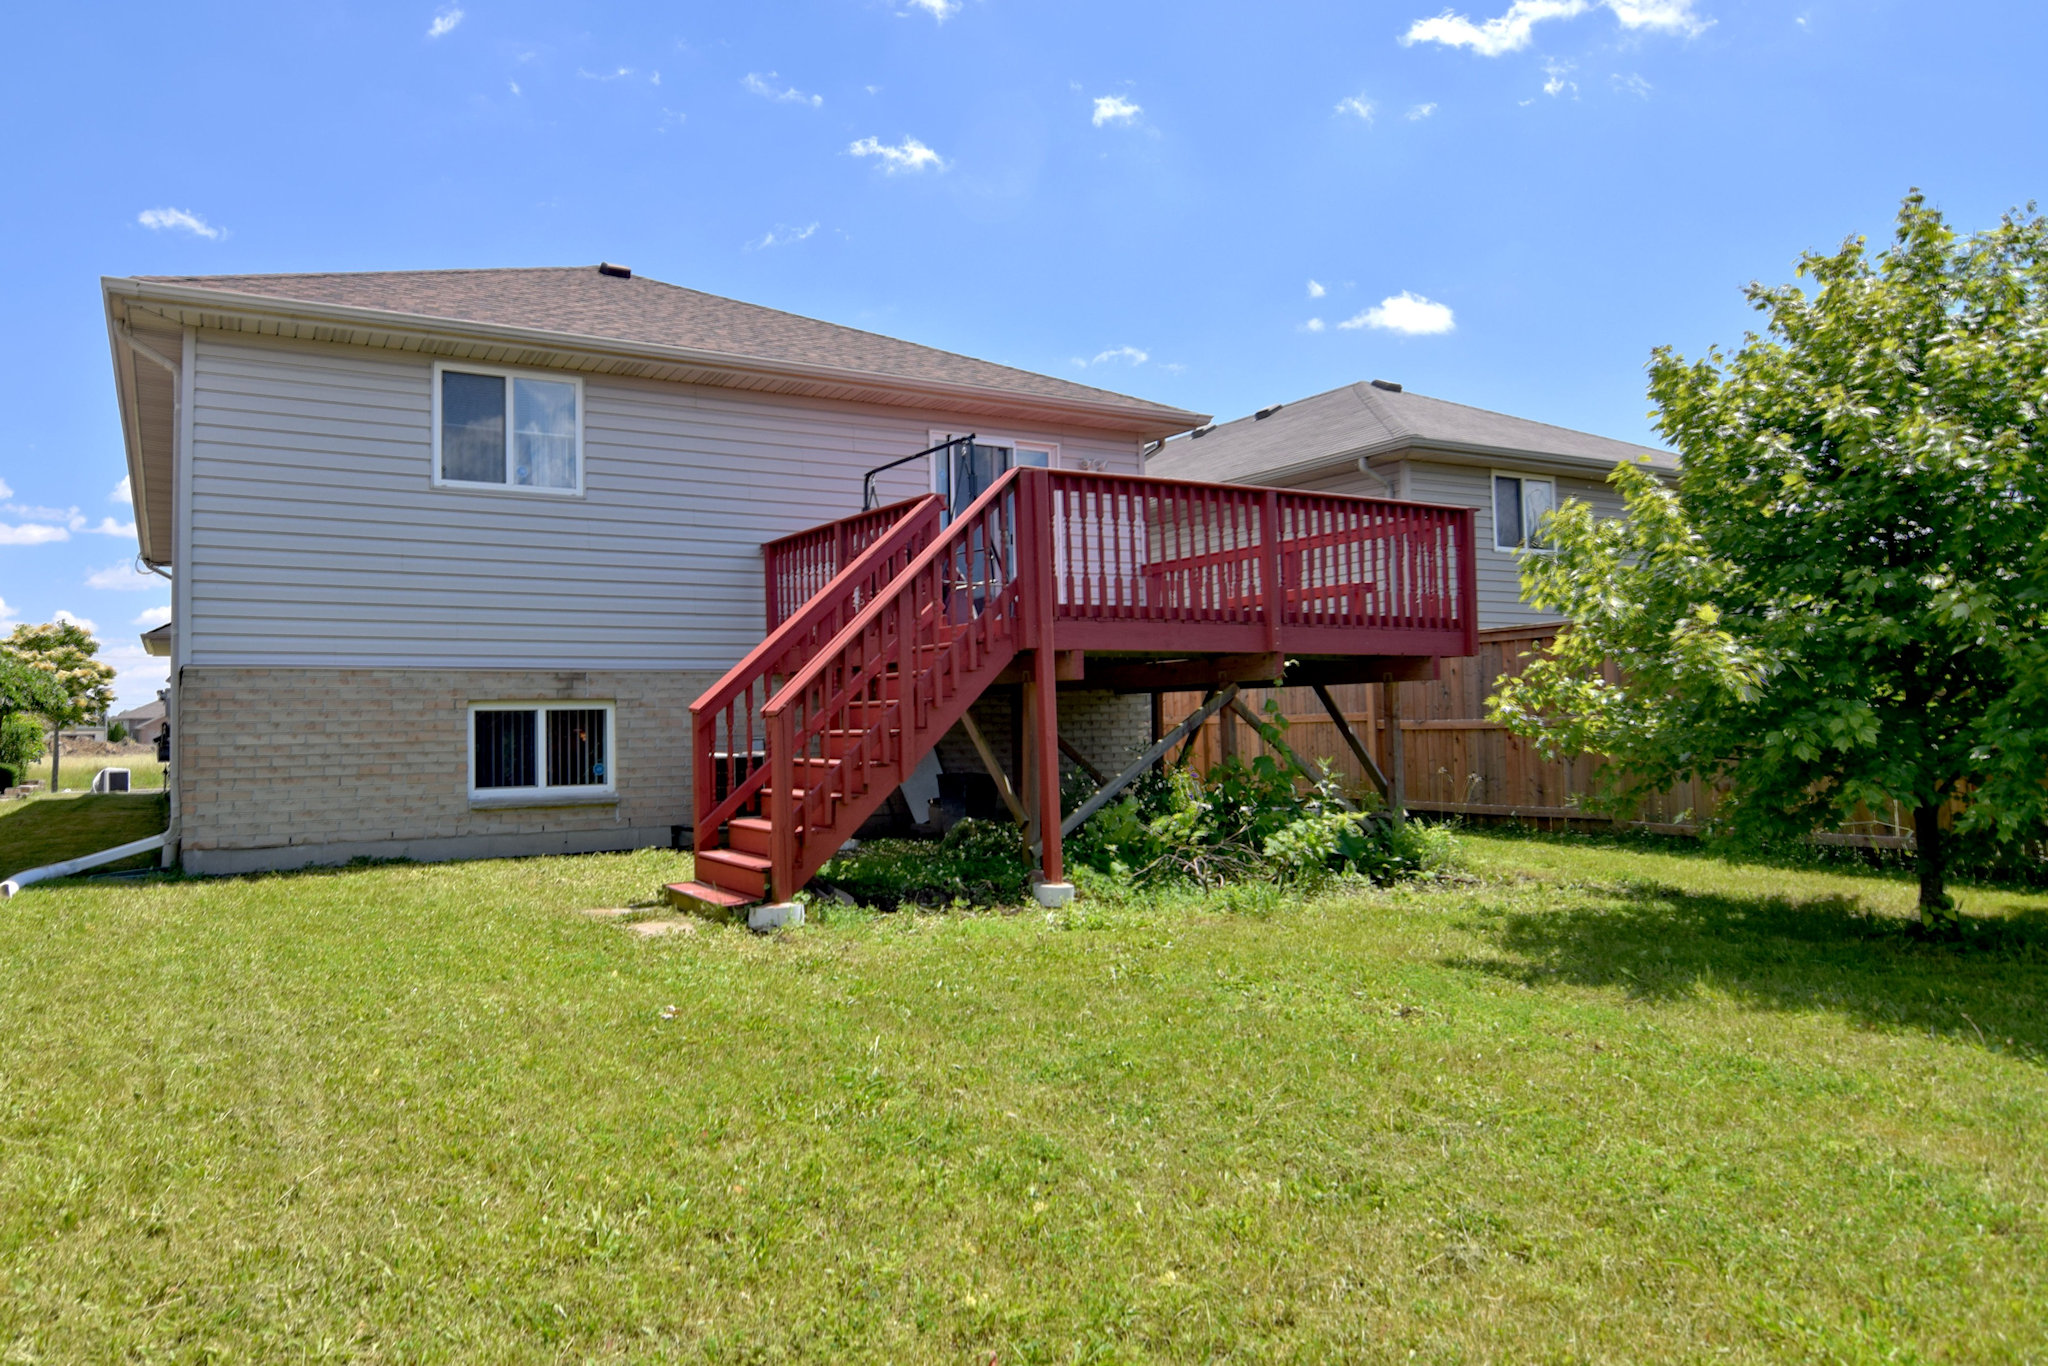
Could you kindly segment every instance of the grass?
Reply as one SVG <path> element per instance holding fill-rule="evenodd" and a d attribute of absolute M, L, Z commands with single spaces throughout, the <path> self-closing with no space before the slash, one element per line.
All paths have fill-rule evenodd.
<path fill-rule="evenodd" d="M 2048 1361 L 2048 897 L 1964 888 L 1969 937 L 1931 942 L 1910 926 L 1912 887 L 1897 878 L 1747 867 L 1706 857 L 1471 837 L 1469 882 L 1318 898 L 1120 899 L 1105 887 L 1062 913 L 879 916 L 847 912 L 772 939 L 714 926 L 648 941 L 574 911 L 644 898 L 684 860 L 664 853 L 31 889 L 0 916 L 0 1351 L 11 1359 L 750 1360 Z"/>
<path fill-rule="evenodd" d="M 162 832 L 167 821 L 166 800 L 162 795 L 106 795 L 68 797 L 44 796 L 0 803 L 0 877 L 111 848 Z M 159 855 L 147 854 L 112 866 L 105 870 L 153 866 Z"/>
<path fill-rule="evenodd" d="M 162 789 L 164 785 L 164 764 L 151 753 L 138 755 L 75 755 L 68 752 L 61 757 L 60 773 L 63 791 L 90 791 L 94 778 L 102 768 L 113 767 L 131 769 L 131 786 L 138 789 Z M 23 780 L 42 782 L 48 790 L 51 772 L 51 761 L 47 752 L 42 759 L 22 767 Z"/>

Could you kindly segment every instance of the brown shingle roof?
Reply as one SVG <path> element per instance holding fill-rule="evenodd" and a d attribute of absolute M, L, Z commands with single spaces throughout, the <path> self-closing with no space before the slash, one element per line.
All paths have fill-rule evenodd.
<path fill-rule="evenodd" d="M 637 276 L 622 278 L 586 267 L 297 274 L 140 277 L 145 281 L 446 320 L 525 328 L 610 342 L 680 348 L 750 360 L 798 364 L 898 379 L 977 387 L 1046 399 L 1128 409 L 1135 417 L 1187 416 L 1166 405 Z"/>
<path fill-rule="evenodd" d="M 1281 470 L 1298 470 L 1316 463 L 1417 447 L 1535 457 L 1607 470 L 1620 463 L 1642 460 L 1657 469 L 1676 469 L 1673 453 L 1404 391 L 1359 382 L 1282 405 L 1267 418 L 1246 417 L 1215 426 L 1199 437 L 1173 439 L 1147 462 L 1148 472 L 1174 478 L 1255 483 Z"/>

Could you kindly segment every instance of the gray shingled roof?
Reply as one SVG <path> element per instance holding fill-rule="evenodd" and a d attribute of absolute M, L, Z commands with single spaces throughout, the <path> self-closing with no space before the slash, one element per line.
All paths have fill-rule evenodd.
<path fill-rule="evenodd" d="M 1126 408 L 1135 415 L 1199 417 L 1150 401 L 633 275 L 625 279 L 585 267 L 293 274 L 139 277 L 146 281 L 286 300 L 369 309 L 427 318 L 525 328 L 613 342 L 683 348 L 745 359 L 810 365 L 882 377 L 970 386 L 1041 398 Z"/>
<path fill-rule="evenodd" d="M 1216 482 L 1256 483 L 1283 471 L 1298 472 L 1314 466 L 1410 448 L 1427 448 L 1479 456 L 1531 456 L 1607 469 L 1625 461 L 1645 460 L 1657 468 L 1676 469 L 1676 457 L 1671 453 L 1425 396 L 1360 382 L 1282 405 L 1266 418 L 1247 417 L 1217 425 L 1201 436 L 1174 439 L 1146 462 L 1149 474 Z"/>

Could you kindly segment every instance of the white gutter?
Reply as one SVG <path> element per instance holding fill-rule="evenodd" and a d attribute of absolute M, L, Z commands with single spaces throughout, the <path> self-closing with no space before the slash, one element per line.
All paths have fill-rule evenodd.
<path fill-rule="evenodd" d="M 167 832 L 106 850 L 54 864 L 23 871 L 0 883 L 0 900 L 9 899 L 31 884 L 51 879 L 67 877 L 92 868 L 163 848 L 168 838 Z"/>

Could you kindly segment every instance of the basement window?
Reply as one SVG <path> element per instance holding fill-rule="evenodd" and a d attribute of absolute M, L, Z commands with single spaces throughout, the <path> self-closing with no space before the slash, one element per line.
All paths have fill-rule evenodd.
<path fill-rule="evenodd" d="M 492 801 L 606 800 L 616 795 L 612 761 L 613 704 L 577 701 L 561 703 L 481 703 L 470 706 L 469 784 L 472 800 Z"/>
<path fill-rule="evenodd" d="M 1495 473 L 1493 477 L 1493 509 L 1494 541 L 1496 549 L 1507 552 L 1548 550 L 1552 547 L 1543 533 L 1543 518 L 1556 508 L 1555 482 L 1547 478 Z"/>
<path fill-rule="evenodd" d="M 434 370 L 433 435 L 434 481 L 437 485 L 562 494 L 582 493 L 582 385 L 579 379 L 477 366 L 437 363 Z"/>

